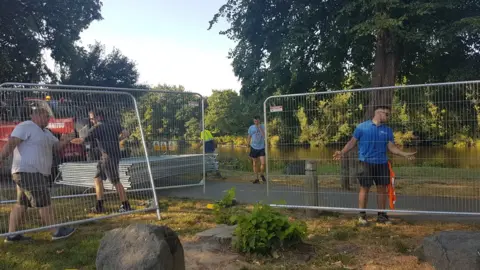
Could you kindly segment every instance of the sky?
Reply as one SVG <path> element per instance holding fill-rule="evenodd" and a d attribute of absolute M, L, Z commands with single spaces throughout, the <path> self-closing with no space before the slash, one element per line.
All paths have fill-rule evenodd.
<path fill-rule="evenodd" d="M 123 54 L 136 63 L 140 76 L 138 83 L 183 85 L 188 91 L 197 92 L 203 95 L 210 95 L 212 89 L 232 89 L 239 91 L 240 83 L 234 75 L 231 64 L 231 60 L 227 58 L 229 50 L 235 47 L 235 43 L 225 36 L 219 35 L 219 31 L 226 29 L 228 25 L 223 21 L 208 31 L 209 22 L 226 0 L 208 0 L 204 1 L 194 0 L 103 0 L 102 15 L 104 19 L 100 21 L 94 21 L 81 35 L 81 44 L 85 46 L 98 41 L 105 45 L 108 52 L 114 47 L 119 49 Z"/>

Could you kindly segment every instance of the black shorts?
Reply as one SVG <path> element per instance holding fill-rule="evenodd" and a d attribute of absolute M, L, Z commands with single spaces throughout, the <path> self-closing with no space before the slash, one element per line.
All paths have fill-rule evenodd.
<path fill-rule="evenodd" d="M 388 163 L 382 164 L 373 164 L 364 162 L 360 162 L 360 168 L 359 172 L 358 177 L 359 182 L 362 187 L 371 187 L 374 183 L 378 186 L 387 186 L 390 182 L 390 174 L 389 170 Z"/>
<path fill-rule="evenodd" d="M 50 184 L 49 178 L 39 173 L 25 173 L 21 172 L 12 174 L 12 180 L 16 183 L 17 187 L 17 204 L 27 207 L 46 207 L 51 205 Z"/>
<path fill-rule="evenodd" d="M 265 154 L 265 149 L 255 149 L 252 147 L 251 147 L 249 155 L 252 158 L 258 158 L 263 156 L 264 158 Z"/>
<path fill-rule="evenodd" d="M 114 185 L 120 183 L 119 165 L 120 159 L 118 158 L 113 158 L 108 155 L 109 154 L 103 153 L 102 154 L 99 161 L 97 165 L 97 171 L 95 177 L 95 178 L 99 178 L 104 181 L 108 179 Z"/>

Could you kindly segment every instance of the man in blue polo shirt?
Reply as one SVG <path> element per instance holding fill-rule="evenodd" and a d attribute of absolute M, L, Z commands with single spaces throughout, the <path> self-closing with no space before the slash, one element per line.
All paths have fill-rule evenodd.
<path fill-rule="evenodd" d="M 388 120 L 390 113 L 389 107 L 385 106 L 377 106 L 375 110 L 373 118 L 358 125 L 355 130 L 352 138 L 341 151 L 337 151 L 334 155 L 334 159 L 339 160 L 352 149 L 359 143 L 359 159 L 361 163 L 361 169 L 358 176 L 360 185 L 359 202 L 359 208 L 365 209 L 368 201 L 368 195 L 370 188 L 374 183 L 377 187 L 377 199 L 378 209 L 385 209 L 387 201 L 387 187 L 390 183 L 387 150 L 394 154 L 402 156 L 410 160 L 413 159 L 416 152 L 410 153 L 401 151 L 394 143 L 394 138 L 392 129 L 385 124 Z M 377 223 L 387 224 L 391 222 L 385 212 L 378 212 Z M 359 222 L 362 226 L 368 223 L 366 216 L 366 212 L 360 212 Z"/>

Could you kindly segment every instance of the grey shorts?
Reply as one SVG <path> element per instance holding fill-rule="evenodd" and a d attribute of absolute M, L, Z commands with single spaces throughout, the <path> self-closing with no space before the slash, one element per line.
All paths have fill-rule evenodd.
<path fill-rule="evenodd" d="M 28 207 L 38 207 L 38 208 L 50 206 L 51 204 L 50 185 L 50 181 L 47 177 L 42 174 L 38 173 L 23 173 L 21 172 L 12 174 L 12 180 L 16 183 L 17 187 L 17 204 Z"/>

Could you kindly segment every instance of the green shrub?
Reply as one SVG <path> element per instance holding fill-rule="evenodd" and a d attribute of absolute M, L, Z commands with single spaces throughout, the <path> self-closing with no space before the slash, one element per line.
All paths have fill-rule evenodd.
<path fill-rule="evenodd" d="M 235 203 L 234 201 L 236 193 L 235 191 L 235 187 L 232 187 L 232 188 L 228 190 L 223 198 L 215 204 L 218 205 L 220 207 L 224 208 L 233 206 Z"/>
<path fill-rule="evenodd" d="M 218 224 L 223 224 L 232 225 L 236 224 L 231 221 L 231 217 L 239 213 L 240 213 L 240 208 L 234 206 L 236 202 L 235 201 L 235 187 L 234 187 L 227 191 L 227 192 L 225 196 L 213 206 L 215 221 Z"/>
<path fill-rule="evenodd" d="M 307 230 L 305 222 L 301 221 L 289 221 L 288 217 L 278 212 L 268 205 L 256 204 L 251 213 L 232 216 L 231 221 L 239 224 L 235 230 L 236 239 L 233 243 L 234 248 L 241 252 L 247 253 L 268 254 L 279 248 L 285 248 L 298 243 L 305 237 Z"/>

